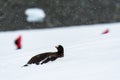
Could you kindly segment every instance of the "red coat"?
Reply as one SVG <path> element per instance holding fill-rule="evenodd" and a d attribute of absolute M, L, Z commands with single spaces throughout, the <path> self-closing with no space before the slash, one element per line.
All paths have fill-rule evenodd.
<path fill-rule="evenodd" d="M 15 44 L 17 48 L 17 49 L 21 49 L 22 47 L 21 42 L 22 38 L 21 35 L 15 40 Z"/>
<path fill-rule="evenodd" d="M 106 30 L 101 33 L 103 34 L 105 34 L 109 33 L 109 29 L 106 29 Z"/>

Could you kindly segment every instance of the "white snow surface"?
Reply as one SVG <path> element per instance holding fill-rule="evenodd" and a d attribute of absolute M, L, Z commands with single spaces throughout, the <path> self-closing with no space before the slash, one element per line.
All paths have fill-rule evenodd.
<path fill-rule="evenodd" d="M 25 10 L 25 15 L 27 16 L 26 20 L 29 22 L 43 22 L 44 19 L 46 15 L 44 11 L 42 10 L 44 9 L 34 8 L 29 8 Z"/>
<path fill-rule="evenodd" d="M 0 79 L 3 80 L 120 80 L 120 23 L 115 23 L 111 24 L 92 25 L 86 26 L 77 26 L 66 28 L 49 29 L 37 30 L 26 30 L 16 31 L 4 32 L 0 32 L 0 49 L 1 47 L 0 54 Z M 62 58 L 57 59 L 56 61 L 47 63 L 48 64 L 38 65 L 33 64 L 26 67 L 21 67 L 25 64 L 26 64 L 29 59 L 33 56 L 40 53 L 47 52 L 51 51 L 52 52 L 56 51 L 55 47 L 53 47 L 60 44 L 64 46 L 65 52 L 63 53 L 66 55 Z M 23 46 L 21 50 L 16 50 L 14 43 L 15 38 L 19 35 L 22 35 L 22 44 Z M 102 35 L 104 34 L 101 34 L 106 28 L 110 30 L 108 34 Z"/>

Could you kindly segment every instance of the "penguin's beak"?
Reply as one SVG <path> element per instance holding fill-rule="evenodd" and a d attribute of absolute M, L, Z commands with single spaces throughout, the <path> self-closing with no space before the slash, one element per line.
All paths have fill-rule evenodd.
<path fill-rule="evenodd" d="M 55 46 L 55 48 L 58 48 L 58 46 Z"/>

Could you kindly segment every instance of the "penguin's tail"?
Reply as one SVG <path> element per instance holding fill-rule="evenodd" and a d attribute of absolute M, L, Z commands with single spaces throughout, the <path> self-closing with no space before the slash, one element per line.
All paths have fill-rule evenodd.
<path fill-rule="evenodd" d="M 23 67 L 27 67 L 28 65 L 29 64 L 25 64 L 24 66 L 23 64 Z"/>

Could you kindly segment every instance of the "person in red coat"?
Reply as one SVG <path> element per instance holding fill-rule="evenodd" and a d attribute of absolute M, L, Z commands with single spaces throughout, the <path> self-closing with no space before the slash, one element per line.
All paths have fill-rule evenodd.
<path fill-rule="evenodd" d="M 107 29 L 103 31 L 102 34 L 108 34 L 109 33 L 109 29 Z"/>
<path fill-rule="evenodd" d="M 20 37 L 19 35 L 17 39 L 15 39 L 15 44 L 17 48 L 17 49 L 21 49 L 22 47 L 21 42 L 22 38 L 21 34 Z"/>

